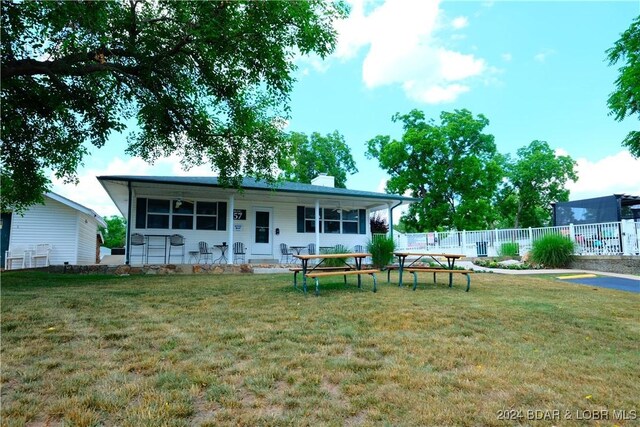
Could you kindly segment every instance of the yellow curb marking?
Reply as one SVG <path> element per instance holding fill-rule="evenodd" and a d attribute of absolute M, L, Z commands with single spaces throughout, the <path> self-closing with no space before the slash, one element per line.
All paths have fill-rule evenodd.
<path fill-rule="evenodd" d="M 598 277 L 594 274 L 581 274 L 577 275 L 563 276 L 558 276 L 557 279 L 574 279 L 589 278 Z"/>

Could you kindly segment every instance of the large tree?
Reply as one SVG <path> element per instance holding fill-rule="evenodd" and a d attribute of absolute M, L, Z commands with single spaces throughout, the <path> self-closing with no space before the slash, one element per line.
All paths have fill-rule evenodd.
<path fill-rule="evenodd" d="M 324 58 L 332 51 L 337 40 L 332 22 L 346 14 L 345 4 L 321 0 L 289 1 L 22 1 L 2 0 L 2 60 L 1 64 L 2 102 L 2 203 L 20 209 L 39 200 L 48 183 L 47 172 L 52 169 L 57 176 L 71 182 L 90 145 L 102 147 L 111 132 L 125 130 L 127 121 L 135 118 L 138 127 L 128 137 L 128 152 L 149 161 L 174 153 L 181 155 L 186 166 L 210 161 L 224 183 L 237 184 L 242 175 L 269 178 L 287 150 L 279 125 L 289 112 L 286 105 L 293 81 L 295 55 L 315 53 Z"/>
<path fill-rule="evenodd" d="M 569 190 L 564 187 L 569 180 L 576 181 L 577 177 L 575 170 L 576 163 L 570 156 L 556 155 L 547 142 L 535 140 L 525 147 L 518 149 L 515 160 L 509 159 L 506 163 L 505 170 L 507 179 L 500 194 L 498 205 L 505 225 L 511 226 L 515 228 L 530 227 L 541 227 L 549 224 L 551 217 L 551 202 L 568 201 L 569 197 Z"/>
<path fill-rule="evenodd" d="M 316 132 L 312 133 L 310 137 L 303 133 L 293 132 L 288 135 L 288 139 L 291 152 L 289 161 L 284 163 L 284 170 L 283 175 L 285 179 L 298 182 L 308 183 L 322 172 L 335 177 L 335 187 L 346 188 L 347 174 L 352 174 L 358 172 L 349 147 L 338 130 L 324 136 Z"/>
<path fill-rule="evenodd" d="M 622 34 L 620 39 L 607 52 L 610 65 L 614 65 L 620 61 L 624 64 L 619 68 L 619 75 L 615 82 L 616 90 L 609 95 L 608 102 L 609 109 L 615 116 L 616 120 L 621 121 L 628 117 L 636 115 L 640 118 L 640 16 L 634 20 L 629 28 Z M 635 157 L 640 157 L 640 131 L 630 131 L 623 143 Z"/>
<path fill-rule="evenodd" d="M 408 229 L 426 230 L 449 229 L 469 230 L 486 228 L 493 224 L 496 214 L 492 202 L 502 175 L 502 156 L 497 153 L 493 135 L 482 132 L 489 122 L 482 114 L 475 117 L 470 111 L 464 109 L 440 113 L 440 123 L 426 119 L 423 112 L 415 110 L 405 115 L 396 114 L 392 119 L 403 123 L 404 133 L 400 140 L 393 140 L 388 136 L 378 136 L 368 142 L 368 156 L 377 158 L 380 165 L 390 176 L 387 186 L 388 191 L 400 194 L 409 191 L 413 197 L 421 198 L 422 202 L 412 204 L 403 220 Z"/>
<path fill-rule="evenodd" d="M 102 232 L 104 240 L 104 246 L 108 248 L 120 248 L 125 246 L 126 230 L 126 221 L 123 217 L 116 215 L 104 218 L 107 225 L 106 229 L 101 227 L 100 231 Z"/>

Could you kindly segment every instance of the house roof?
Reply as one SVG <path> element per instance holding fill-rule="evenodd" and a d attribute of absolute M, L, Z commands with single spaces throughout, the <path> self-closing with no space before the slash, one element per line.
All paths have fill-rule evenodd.
<path fill-rule="evenodd" d="M 273 184 L 251 178 L 244 178 L 241 185 L 242 194 L 267 194 L 271 197 L 285 197 L 299 199 L 306 197 L 312 197 L 325 199 L 348 200 L 359 200 L 370 207 L 393 203 L 404 204 L 419 201 L 419 199 L 398 195 L 330 187 L 292 182 L 279 181 Z M 223 187 L 219 182 L 217 177 L 158 176 L 113 175 L 97 177 L 121 211 L 124 210 L 122 189 L 118 190 L 115 184 L 126 184 L 130 183 L 139 189 L 145 187 L 160 187 L 164 189 L 163 194 L 169 197 L 177 197 L 181 193 L 180 189 L 191 188 L 197 191 L 205 191 L 212 188 L 219 189 L 230 194 L 239 192 L 237 188 Z M 170 194 L 173 187 L 175 194 Z"/>
<path fill-rule="evenodd" d="M 45 193 L 45 196 L 51 199 L 61 203 L 71 208 L 79 211 L 94 218 L 98 223 L 101 227 L 107 227 L 107 225 L 103 218 L 94 211 L 93 210 L 53 192 Z"/>

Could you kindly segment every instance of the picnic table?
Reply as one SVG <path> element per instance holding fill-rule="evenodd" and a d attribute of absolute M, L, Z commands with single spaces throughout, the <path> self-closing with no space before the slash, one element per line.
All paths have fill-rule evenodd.
<path fill-rule="evenodd" d="M 464 255 L 458 254 L 440 254 L 434 253 L 412 252 L 394 252 L 394 256 L 398 257 L 399 286 L 402 286 L 403 274 L 403 269 L 410 268 L 419 261 L 425 257 L 430 258 L 440 266 L 444 270 L 449 271 L 449 286 L 452 287 L 453 277 L 452 269 L 454 270 L 456 260 L 464 257 Z M 405 265 L 408 257 L 415 257 L 410 264 Z M 446 258 L 446 266 L 438 259 L 441 258 Z"/>
<path fill-rule="evenodd" d="M 315 278 L 316 296 L 319 292 L 318 277 L 345 275 L 343 276 L 354 274 L 358 275 L 358 288 L 361 288 L 361 274 L 371 274 L 374 279 L 374 293 L 376 290 L 376 283 L 375 274 L 380 270 L 362 270 L 362 264 L 363 260 L 372 255 L 368 253 L 341 253 L 337 254 L 294 254 L 293 256 L 301 261 L 301 267 L 303 279 L 303 292 L 307 293 L 307 277 Z M 337 269 L 339 271 L 331 271 L 322 264 L 328 259 L 340 259 L 347 269 L 343 268 Z M 309 268 L 309 260 L 319 260 L 321 261 Z M 294 287 L 297 288 L 295 277 L 296 272 L 294 272 Z M 348 263 L 347 260 L 353 258 L 353 264 Z"/>

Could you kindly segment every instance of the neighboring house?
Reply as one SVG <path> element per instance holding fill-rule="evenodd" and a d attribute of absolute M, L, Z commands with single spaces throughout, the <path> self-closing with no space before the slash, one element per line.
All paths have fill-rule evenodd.
<path fill-rule="evenodd" d="M 319 248 L 342 244 L 352 249 L 356 245 L 365 245 L 370 238 L 369 214 L 374 211 L 386 210 L 392 223 L 393 208 L 419 200 L 398 195 L 333 188 L 333 177 L 321 175 L 311 184 L 284 182 L 271 186 L 264 182 L 245 178 L 240 189 L 221 187 L 215 177 L 101 176 L 97 178 L 127 221 L 127 248 L 131 248 L 131 234 L 138 233 L 146 236 L 145 245 L 127 251 L 126 262 L 136 264 L 148 261 L 141 256 L 143 250 L 147 250 L 149 263 L 162 263 L 168 251 L 168 235 L 179 234 L 185 237 L 185 262 L 189 262 L 189 252 L 199 251 L 199 241 L 204 241 L 215 251 L 214 245 L 226 243 L 230 249 L 235 242 L 242 242 L 246 248 L 245 261 L 276 260 L 281 258 L 280 243 L 290 246 L 307 246 L 314 243 Z M 173 248 L 170 262 L 181 263 L 181 255 L 174 257 L 182 248 Z M 227 262 L 234 262 L 231 249 L 227 254 Z M 219 250 L 214 256 L 220 256 Z"/>
<path fill-rule="evenodd" d="M 21 215 L 16 213 L 2 213 L 1 238 L 2 267 L 4 264 L 5 251 L 10 248 L 28 248 L 43 243 L 50 244 L 52 248 L 49 257 L 49 265 L 61 265 L 67 261 L 70 265 L 94 264 L 100 261 L 96 259 L 96 249 L 99 237 L 99 226 L 106 227 L 104 220 L 92 210 L 55 193 L 45 193 L 44 198 L 44 204 L 37 204 L 32 206 Z M 18 263 L 13 263 L 13 268 L 19 268 Z"/>

